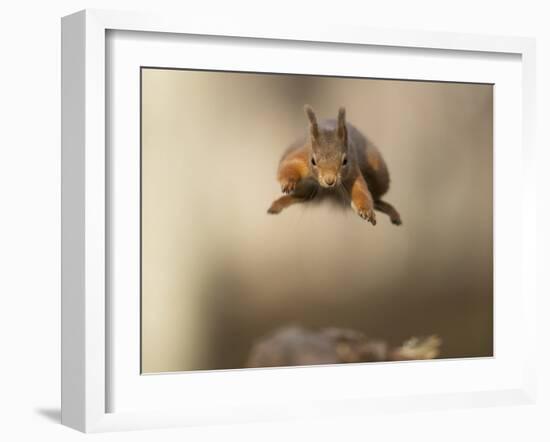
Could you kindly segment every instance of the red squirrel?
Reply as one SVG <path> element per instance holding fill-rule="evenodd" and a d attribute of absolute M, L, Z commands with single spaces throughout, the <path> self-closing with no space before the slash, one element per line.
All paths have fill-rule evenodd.
<path fill-rule="evenodd" d="M 395 361 L 433 359 L 440 355 L 442 339 L 435 335 L 423 338 L 412 337 L 396 348 L 385 341 L 369 338 L 360 331 L 341 328 L 325 328 L 317 330 L 313 330 L 297 326 L 285 326 L 263 337 L 254 343 L 248 355 L 246 367 L 268 367 L 325 364 L 367 362 Z"/>
<path fill-rule="evenodd" d="M 334 197 L 349 204 L 358 215 L 372 224 L 376 226 L 376 218 L 374 210 L 387 214 L 393 224 L 398 225 L 402 223 L 399 213 L 393 206 L 380 198 L 388 191 L 390 180 L 387 165 L 375 145 L 371 142 L 357 129 L 346 121 L 346 112 L 344 107 L 339 108 L 337 119 L 318 120 L 310 105 L 305 105 L 304 109 L 309 122 L 308 134 L 296 140 L 284 153 L 279 164 L 277 177 L 284 195 L 273 202 L 268 210 L 269 214 L 277 214 L 292 204 L 310 201 L 316 198 L 328 196 Z"/>

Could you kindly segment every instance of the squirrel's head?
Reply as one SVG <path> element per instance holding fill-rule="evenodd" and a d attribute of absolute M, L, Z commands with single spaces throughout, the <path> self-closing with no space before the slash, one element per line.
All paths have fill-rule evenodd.
<path fill-rule="evenodd" d="M 321 186 L 327 188 L 339 185 L 348 173 L 348 137 L 345 118 L 345 107 L 340 107 L 335 125 L 331 124 L 321 127 L 319 125 L 315 114 L 311 106 L 305 105 L 304 109 L 310 123 L 309 130 L 311 145 L 310 169 Z"/>

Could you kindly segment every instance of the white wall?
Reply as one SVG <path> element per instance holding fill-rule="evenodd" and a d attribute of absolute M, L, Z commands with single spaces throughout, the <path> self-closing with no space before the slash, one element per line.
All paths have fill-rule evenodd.
<path fill-rule="evenodd" d="M 362 24 L 367 26 L 535 36 L 538 40 L 539 146 L 547 148 L 538 157 L 539 191 L 549 183 L 544 160 L 549 161 L 549 138 L 545 123 L 550 119 L 549 87 L 550 69 L 550 31 L 544 2 L 531 1 L 511 2 L 468 0 L 448 2 L 422 0 L 364 1 L 341 0 L 330 2 L 277 0 L 269 3 L 246 0 L 189 2 L 111 0 L 65 1 L 45 2 L 23 0 L 3 4 L 0 10 L 0 22 L 2 67 L 0 71 L 0 269 L 0 338 L 1 342 L 0 401 L 0 438 L 4 440 L 80 440 L 85 436 L 58 425 L 59 406 L 60 310 L 59 278 L 60 184 L 60 16 L 86 7 L 143 10 L 168 10 L 181 14 L 245 14 L 251 17 L 271 17 L 272 21 L 287 20 L 289 16 L 306 24 L 312 21 Z M 452 411 L 311 423 L 261 424 L 239 427 L 100 435 L 100 440 L 148 440 L 153 437 L 162 440 L 228 440 L 333 439 L 384 440 L 485 440 L 548 440 L 550 431 L 546 423 L 550 408 L 550 388 L 547 377 L 541 380 L 539 406 Z M 541 374 L 548 374 L 550 366 L 546 342 L 541 341 Z M 539 268 L 542 274 L 543 257 L 548 262 L 548 241 L 539 240 Z M 549 209 L 539 204 L 539 226 L 549 225 Z M 548 309 L 548 300 L 541 299 L 541 320 Z M 548 337 L 549 329 L 546 321 L 538 326 Z M 549 286 L 541 282 L 540 293 L 550 293 Z"/>

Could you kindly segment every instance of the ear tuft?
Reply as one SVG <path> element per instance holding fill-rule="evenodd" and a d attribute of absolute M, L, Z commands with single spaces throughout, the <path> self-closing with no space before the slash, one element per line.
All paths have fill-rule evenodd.
<path fill-rule="evenodd" d="M 305 113 L 310 123 L 310 129 L 311 135 L 313 138 L 317 138 L 319 133 L 318 125 L 316 116 L 311 106 L 307 104 L 304 107 L 304 109 Z"/>
<path fill-rule="evenodd" d="M 346 112 L 345 107 L 340 107 L 338 111 L 338 115 L 337 119 L 338 123 L 338 136 L 343 140 L 346 136 Z"/>
<path fill-rule="evenodd" d="M 346 110 L 343 106 L 339 108 L 338 113 L 338 122 L 339 124 L 343 124 L 345 125 Z"/>

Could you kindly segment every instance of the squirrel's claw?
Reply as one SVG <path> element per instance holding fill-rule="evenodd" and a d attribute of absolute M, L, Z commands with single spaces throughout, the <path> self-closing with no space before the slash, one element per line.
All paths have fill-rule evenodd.
<path fill-rule="evenodd" d="M 290 180 L 289 181 L 283 182 L 281 185 L 281 189 L 284 194 L 288 194 L 292 193 L 295 189 L 297 184 L 296 181 Z"/>
<path fill-rule="evenodd" d="M 360 217 L 366 220 L 372 224 L 374 227 L 376 224 L 376 217 L 373 209 L 370 209 L 364 208 L 362 209 L 358 209 L 357 212 Z"/>

